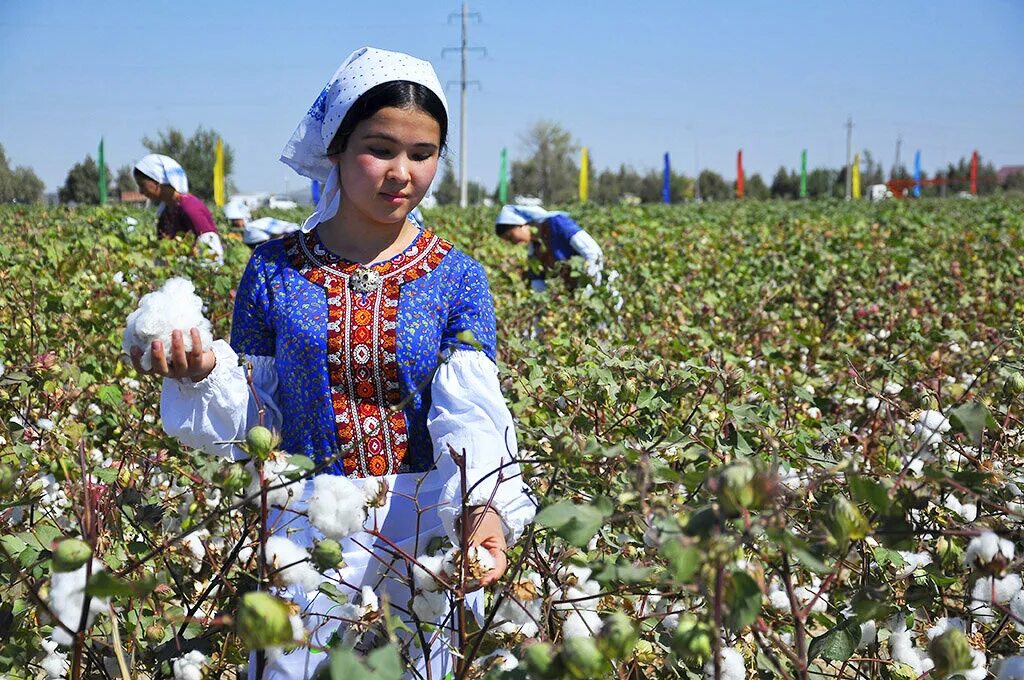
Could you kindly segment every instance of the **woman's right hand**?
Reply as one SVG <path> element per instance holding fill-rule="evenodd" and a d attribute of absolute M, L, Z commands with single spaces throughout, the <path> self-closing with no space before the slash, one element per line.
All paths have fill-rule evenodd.
<path fill-rule="evenodd" d="M 137 372 L 177 379 L 188 378 L 197 383 L 209 376 L 216 364 L 216 357 L 212 350 L 203 350 L 199 331 L 193 327 L 190 332 L 192 347 L 191 351 L 185 352 L 182 330 L 173 330 L 169 359 L 160 340 L 153 341 L 151 346 L 152 362 L 152 369 L 148 371 L 141 366 L 141 358 L 144 352 L 140 347 L 132 347 L 130 353 L 132 364 Z"/>

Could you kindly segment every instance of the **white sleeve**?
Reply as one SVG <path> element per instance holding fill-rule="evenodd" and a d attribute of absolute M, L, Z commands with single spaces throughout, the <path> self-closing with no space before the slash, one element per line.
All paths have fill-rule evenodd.
<path fill-rule="evenodd" d="M 201 382 L 165 378 L 161 394 L 160 415 L 165 432 L 187 446 L 230 459 L 244 458 L 244 451 L 229 442 L 244 439 L 249 427 L 258 423 L 258 404 L 252 397 L 246 376 L 245 368 L 239 364 L 238 356 L 225 340 L 217 340 L 210 346 L 216 357 L 215 369 Z M 244 355 L 244 359 L 252 365 L 253 388 L 264 408 L 264 426 L 280 432 L 282 417 L 275 400 L 277 378 L 273 356 L 252 356 Z"/>
<path fill-rule="evenodd" d="M 598 283 L 600 283 L 600 277 L 603 266 L 603 252 L 598 244 L 586 231 L 580 230 L 570 238 L 569 242 L 572 248 L 583 257 L 587 264 L 587 273 Z"/>
<path fill-rule="evenodd" d="M 491 505 L 501 516 L 509 545 L 517 540 L 536 512 L 536 506 L 523 480 L 516 457 L 518 453 L 514 425 L 500 388 L 496 366 L 480 351 L 458 350 L 439 366 L 431 386 L 432 403 L 428 416 L 427 425 L 433 442 L 438 471 L 449 476 L 440 500 L 439 514 L 449 538 L 458 546 L 460 540 L 455 528 L 461 515 L 464 494 L 467 506 Z M 451 458 L 449 446 L 460 454 L 465 453 L 466 492 L 461 487 L 461 472 Z"/>

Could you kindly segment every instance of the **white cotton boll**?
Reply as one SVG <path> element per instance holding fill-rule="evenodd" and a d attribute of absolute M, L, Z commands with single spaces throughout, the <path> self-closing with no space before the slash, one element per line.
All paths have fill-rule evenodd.
<path fill-rule="evenodd" d="M 978 579 L 975 583 L 972 590 L 972 597 L 979 602 L 990 603 L 1005 604 L 1011 601 L 1022 589 L 1022 577 L 1017 574 L 1011 574 L 1003 578 L 983 577 Z"/>
<path fill-rule="evenodd" d="M 292 501 L 301 497 L 305 489 L 306 479 L 302 477 L 295 479 L 289 479 L 289 475 L 293 474 L 299 470 L 288 461 L 287 454 L 276 454 L 269 457 L 263 464 L 263 472 L 267 485 L 267 502 L 269 506 L 285 507 Z M 256 472 L 254 464 L 250 463 L 253 479 L 247 491 L 247 495 L 251 498 L 251 503 L 258 506 L 261 502 L 259 476 Z M 309 506 L 312 514 L 312 499 Z"/>
<path fill-rule="evenodd" d="M 909 577 L 916 571 L 932 563 L 933 559 L 929 553 L 925 552 L 915 553 L 907 551 L 898 551 L 899 555 L 904 559 L 905 565 L 897 571 L 896 578 L 901 579 Z"/>
<path fill-rule="evenodd" d="M 474 663 L 478 668 L 487 669 L 493 668 L 502 671 L 511 671 L 516 669 L 520 665 L 518 660 L 509 649 L 498 649 Z"/>
<path fill-rule="evenodd" d="M 1014 624 L 1018 632 L 1024 632 L 1024 591 L 1018 593 L 1009 601 L 1009 606 Z"/>
<path fill-rule="evenodd" d="M 361 590 L 361 598 L 359 608 L 360 619 L 368 615 L 379 611 L 379 599 L 377 595 L 370 586 L 363 586 Z"/>
<path fill-rule="evenodd" d="M 388 490 L 389 490 L 387 483 L 383 479 L 377 478 L 368 478 L 363 481 L 362 490 L 365 504 L 374 507 L 382 507 L 386 499 Z"/>
<path fill-rule="evenodd" d="M 903 630 L 893 630 L 888 642 L 892 659 L 912 668 L 916 676 L 922 675 L 925 671 L 930 670 L 933 664 L 925 652 L 915 647 L 911 634 L 904 626 Z"/>
<path fill-rule="evenodd" d="M 339 541 L 355 533 L 363 531 L 363 525 L 367 517 L 364 497 L 358 488 L 349 479 L 339 475 L 318 475 L 313 480 L 314 490 L 308 505 L 309 521 L 327 537 Z"/>
<path fill-rule="evenodd" d="M 967 680 L 983 680 L 988 676 L 987 659 L 984 652 L 972 648 L 971 652 L 973 664 L 971 669 L 959 673 Z"/>
<path fill-rule="evenodd" d="M 783 611 L 789 611 L 791 607 L 789 600 L 788 595 L 782 585 L 774 581 L 770 587 L 768 592 L 769 606 L 776 610 Z"/>
<path fill-rule="evenodd" d="M 914 424 L 914 434 L 921 440 L 924 445 L 936 446 L 942 443 L 943 439 L 942 434 L 950 430 L 951 426 L 949 420 L 945 418 L 941 412 L 933 410 L 927 410 L 920 413 Z"/>
<path fill-rule="evenodd" d="M 412 599 L 412 610 L 421 622 L 428 623 L 433 623 L 438 622 L 450 612 L 450 605 L 446 592 L 417 591 Z"/>
<path fill-rule="evenodd" d="M 593 637 L 599 633 L 603 622 L 595 611 L 583 609 L 577 609 L 569 612 L 566 617 L 562 627 L 562 634 L 564 639 L 579 637 Z"/>
<path fill-rule="evenodd" d="M 122 349 L 125 355 L 130 356 L 131 348 L 136 346 L 144 352 L 139 362 L 145 370 L 152 370 L 152 341 L 161 340 L 166 352 L 169 352 L 172 331 L 178 330 L 182 331 L 185 352 L 192 351 L 190 329 L 198 328 L 203 349 L 208 349 L 213 343 L 211 324 L 203 315 L 203 302 L 195 293 L 195 287 L 189 280 L 179 277 L 169 279 L 159 290 L 143 295 L 137 309 L 128 316 L 124 333 Z"/>
<path fill-rule="evenodd" d="M 861 636 L 857 646 L 858 651 L 864 649 L 874 644 L 877 638 L 877 624 L 873 619 L 860 624 Z"/>
<path fill-rule="evenodd" d="M 704 679 L 709 680 L 746 680 L 746 670 L 744 660 L 739 651 L 732 647 L 722 647 L 719 655 L 721 675 L 716 679 L 714 659 L 709 659 L 704 666 Z"/>
<path fill-rule="evenodd" d="M 965 561 L 968 566 L 982 566 L 988 564 L 999 556 L 1007 562 L 1012 561 L 1014 554 L 1014 546 L 1010 541 L 1000 538 L 992 531 L 987 531 L 970 541 L 965 554 Z"/>
<path fill-rule="evenodd" d="M 201 571 L 206 554 L 205 540 L 209 538 L 210 534 L 208 530 L 203 529 L 185 536 L 182 540 L 183 545 L 186 547 L 192 557 L 191 566 L 193 573 L 197 573 Z"/>
<path fill-rule="evenodd" d="M 203 669 L 207 663 L 207 657 L 198 650 L 192 650 L 183 656 L 173 660 L 172 665 L 173 676 L 175 680 L 202 680 Z"/>
<path fill-rule="evenodd" d="M 65 678 L 70 668 L 67 653 L 58 651 L 58 643 L 50 639 L 43 639 L 41 644 L 46 654 L 40 665 L 45 674 L 47 680 L 59 680 Z"/>
<path fill-rule="evenodd" d="M 904 388 L 904 386 L 900 384 L 893 381 L 890 381 L 885 384 L 883 388 L 883 393 L 890 395 L 896 395 L 900 393 Z"/>
<path fill-rule="evenodd" d="M 493 631 L 508 635 L 521 635 L 527 637 L 535 637 L 539 631 L 537 622 L 542 614 L 541 608 L 542 602 L 539 598 L 529 602 L 523 602 L 511 596 L 506 596 L 498 607 L 495 613 Z"/>
<path fill-rule="evenodd" d="M 935 624 L 925 633 L 929 641 L 942 634 L 948 630 L 954 628 L 965 631 L 964 621 L 958 617 L 942 617 L 935 621 Z"/>
<path fill-rule="evenodd" d="M 413 565 L 413 581 L 416 589 L 431 592 L 437 592 L 442 586 L 436 577 L 445 578 L 445 553 L 437 553 L 433 555 L 421 555 L 416 558 L 418 563 Z"/>
<path fill-rule="evenodd" d="M 1003 659 L 999 667 L 999 671 L 998 680 L 1024 680 L 1024 656 L 1016 656 Z"/>
<path fill-rule="evenodd" d="M 945 507 L 959 516 L 966 521 L 971 522 L 975 520 L 977 516 L 977 505 L 972 503 L 962 503 L 951 494 L 945 501 Z"/>
<path fill-rule="evenodd" d="M 592 573 L 592 569 L 579 565 L 570 563 L 566 564 L 559 568 L 556 575 L 559 581 L 573 586 L 577 581 L 582 582 L 588 580 Z"/>
<path fill-rule="evenodd" d="M 50 608 L 63 624 L 72 631 L 78 630 L 85 598 L 86 573 L 88 562 L 72 572 L 54 572 L 51 577 L 49 600 Z M 86 628 L 91 626 L 97 614 L 107 610 L 108 600 L 94 597 L 90 599 Z M 60 645 L 69 646 L 73 643 L 73 637 L 60 626 L 55 625 L 51 638 Z M 103 565 L 97 560 L 93 560 L 91 573 L 95 574 L 103 569 Z"/>
<path fill-rule="evenodd" d="M 308 552 L 303 548 L 284 536 L 271 536 L 266 543 L 266 556 L 267 562 L 274 571 L 274 577 L 286 586 L 297 586 L 307 593 L 317 590 L 323 580 L 322 575 L 310 564 Z"/>

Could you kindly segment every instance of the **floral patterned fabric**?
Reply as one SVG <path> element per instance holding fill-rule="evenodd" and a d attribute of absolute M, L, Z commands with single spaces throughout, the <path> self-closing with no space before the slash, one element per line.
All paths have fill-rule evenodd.
<path fill-rule="evenodd" d="M 429 384 L 442 352 L 468 347 L 455 336 L 469 329 L 492 362 L 495 358 L 495 318 L 486 276 L 480 264 L 425 229 L 404 252 L 389 260 L 363 268 L 326 250 L 315 230 L 259 246 L 255 251 L 238 287 L 230 345 L 240 354 L 273 357 L 279 383 L 274 397 L 283 414 L 282 449 L 320 461 L 345 452 L 327 471 L 355 476 L 374 476 L 404 472 L 422 472 L 433 467 L 434 453 L 426 422 L 430 404 Z M 352 283 L 353 276 L 378 282 L 375 288 L 364 293 L 363 283 Z M 402 413 L 393 413 L 390 407 L 407 401 Z"/>

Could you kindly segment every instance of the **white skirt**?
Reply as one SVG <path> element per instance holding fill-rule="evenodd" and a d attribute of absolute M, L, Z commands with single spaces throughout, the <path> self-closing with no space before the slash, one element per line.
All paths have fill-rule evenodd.
<path fill-rule="evenodd" d="M 431 539 L 445 535 L 437 511 L 440 495 L 448 476 L 435 470 L 425 473 L 407 473 L 382 477 L 390 489 L 384 507 L 371 508 L 365 527 L 375 527 L 384 538 L 379 538 L 363 531 L 342 540 L 344 565 L 328 580 L 352 602 L 359 602 L 362 586 L 368 586 L 380 597 L 387 595 L 393 614 L 398 616 L 414 631 L 419 632 L 409 612 L 411 595 L 409 563 L 399 555 L 403 552 L 414 557 L 424 554 Z M 404 677 L 443 680 L 451 674 L 454 618 L 450 612 L 445 619 L 433 622 L 438 628 L 425 630 L 406 646 L 411 667 L 407 669 Z M 300 607 L 311 646 L 327 648 L 342 622 L 330 612 L 338 606 L 330 597 L 318 591 L 308 592 L 294 586 L 277 594 L 293 601 Z M 313 484 L 306 483 L 304 497 L 283 510 L 273 507 L 268 515 L 269 529 L 273 534 L 285 536 L 308 549 L 323 536 L 300 512 L 305 512 Z M 269 656 L 261 680 L 307 680 L 327 658 L 327 652 L 301 647 L 290 652 Z M 467 604 L 479 618 L 483 605 L 482 590 L 467 595 Z M 251 655 L 249 679 L 256 680 L 254 659 Z M 366 479 L 350 478 L 358 488 Z M 429 656 L 423 653 L 422 640 L 426 640 Z"/>

